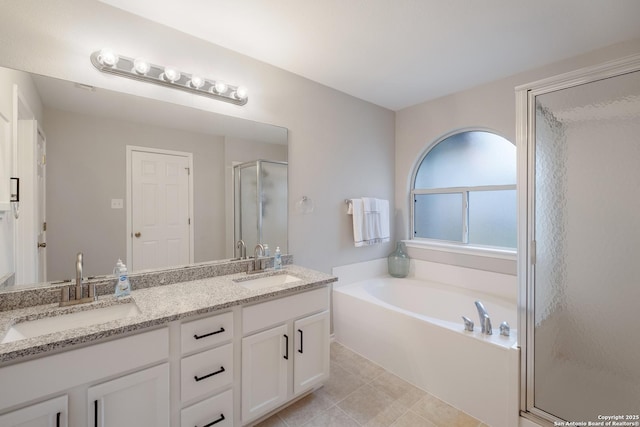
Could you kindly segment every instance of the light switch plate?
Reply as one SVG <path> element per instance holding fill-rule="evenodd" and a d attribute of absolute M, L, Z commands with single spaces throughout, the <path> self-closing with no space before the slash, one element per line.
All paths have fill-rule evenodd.
<path fill-rule="evenodd" d="M 123 199 L 111 199 L 111 208 L 114 209 L 122 209 L 124 206 Z"/>

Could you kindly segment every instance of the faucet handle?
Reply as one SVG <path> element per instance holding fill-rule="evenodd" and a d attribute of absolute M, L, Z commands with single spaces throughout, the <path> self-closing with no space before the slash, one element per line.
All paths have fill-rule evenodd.
<path fill-rule="evenodd" d="M 68 302 L 70 299 L 70 287 L 68 286 L 64 286 L 60 289 L 61 293 L 61 298 L 60 300 L 61 306 L 63 302 L 64 303 Z"/>
<path fill-rule="evenodd" d="M 462 316 L 462 318 L 464 322 L 464 327 L 466 331 L 468 331 L 472 332 L 474 329 L 474 323 L 472 320 L 465 316 Z"/>
<path fill-rule="evenodd" d="M 500 335 L 507 336 L 511 335 L 510 334 L 510 327 L 508 323 L 509 322 L 503 321 L 500 325 L 499 330 L 500 328 Z"/>

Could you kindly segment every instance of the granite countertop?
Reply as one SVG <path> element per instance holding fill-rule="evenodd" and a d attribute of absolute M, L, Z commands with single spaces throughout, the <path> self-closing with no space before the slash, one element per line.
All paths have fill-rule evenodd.
<path fill-rule="evenodd" d="M 320 287 L 338 280 L 333 276 L 295 265 L 287 265 L 280 271 L 267 271 L 255 274 L 238 273 L 145 288 L 131 291 L 131 296 L 117 299 L 113 296 L 101 296 L 97 302 L 65 307 L 60 307 L 56 304 L 48 304 L 0 312 L 0 337 L 4 338 L 11 326 L 22 321 L 49 317 L 72 312 L 89 310 L 105 306 L 134 302 L 140 310 L 139 314 L 85 327 L 81 327 L 0 344 L 0 365 L 31 356 L 43 354 L 78 344 L 90 342 L 150 327 L 160 326 L 169 322 L 238 305 L 253 303 Z M 249 279 L 283 273 L 294 275 L 302 280 L 266 288 L 253 290 L 246 289 L 233 279 Z"/>

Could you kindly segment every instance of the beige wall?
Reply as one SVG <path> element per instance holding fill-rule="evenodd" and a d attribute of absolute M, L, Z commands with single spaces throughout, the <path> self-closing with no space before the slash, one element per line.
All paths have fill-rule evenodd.
<path fill-rule="evenodd" d="M 296 263 L 327 272 L 334 266 L 386 256 L 392 249 L 393 243 L 361 248 L 354 247 L 344 199 L 366 195 L 394 200 L 394 113 L 298 76 L 100 3 L 81 0 L 23 0 L 4 5 L 0 19 L 0 65 L 195 107 L 200 109 L 282 126 L 289 129 L 289 187 L 290 207 L 304 195 L 314 200 L 315 211 L 307 216 L 289 210 L 289 251 L 294 254 Z M 89 63 L 89 54 L 106 46 L 128 56 L 143 55 L 152 62 L 173 65 L 187 71 L 247 86 L 250 92 L 248 105 L 241 107 L 185 93 L 99 73 Z"/>
<path fill-rule="evenodd" d="M 396 209 L 400 212 L 396 223 L 398 238 L 409 238 L 409 192 L 412 171 L 424 150 L 443 135 L 456 130 L 477 127 L 490 129 L 515 143 L 516 139 L 515 131 L 516 117 L 514 87 L 545 78 L 640 52 L 640 40 L 633 40 L 561 62 L 506 78 L 401 110 L 396 113 L 395 196 Z M 515 261 L 507 261 L 496 259 L 469 259 L 469 255 L 444 254 L 426 250 L 411 250 L 410 255 L 428 260 L 516 274 Z"/>
<path fill-rule="evenodd" d="M 84 252 L 84 274 L 88 276 L 111 273 L 118 258 L 126 262 L 126 209 L 111 209 L 111 199 L 122 199 L 126 202 L 126 145 L 132 145 L 193 153 L 194 211 L 194 257 L 196 262 L 224 258 L 225 205 L 219 202 L 224 196 L 224 138 L 190 132 L 96 117 L 47 108 L 45 112 L 43 125 L 47 134 L 47 215 L 48 265 L 49 281 L 74 277 L 73 262 L 78 251 Z"/>
<path fill-rule="evenodd" d="M 396 200 L 394 218 L 398 235 L 392 235 L 392 240 L 406 237 L 408 229 L 408 190 L 411 171 L 420 153 L 439 136 L 454 129 L 478 126 L 491 129 L 511 140 L 515 139 L 515 115 L 514 86 L 636 52 L 640 43 L 636 40 L 514 76 L 402 110 L 396 113 L 352 97 L 277 68 L 99 3 L 76 0 L 24 0 L 3 8 L 0 20 L 0 56 L 2 65 L 199 108 L 205 110 L 288 127 L 289 144 L 290 248 L 297 263 L 329 272 L 331 267 L 386 256 L 392 249 L 393 243 L 363 248 L 353 248 L 349 218 L 345 213 L 344 199 L 366 195 Z M 154 62 L 176 65 L 185 70 L 247 86 L 251 92 L 248 105 L 241 107 L 180 92 L 102 74 L 93 69 L 89 62 L 89 54 L 105 45 L 130 56 L 143 55 Z M 304 195 L 314 200 L 315 211 L 308 215 L 298 214 L 291 208 Z"/>

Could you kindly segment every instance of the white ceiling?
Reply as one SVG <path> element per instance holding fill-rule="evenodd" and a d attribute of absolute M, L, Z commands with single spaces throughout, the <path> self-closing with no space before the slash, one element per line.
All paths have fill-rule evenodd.
<path fill-rule="evenodd" d="M 146 0 L 100 0 L 111 5 L 265 62 L 389 109 L 396 110 L 619 42 L 640 37 L 640 1 L 636 0 L 189 0 L 170 1 Z"/>

